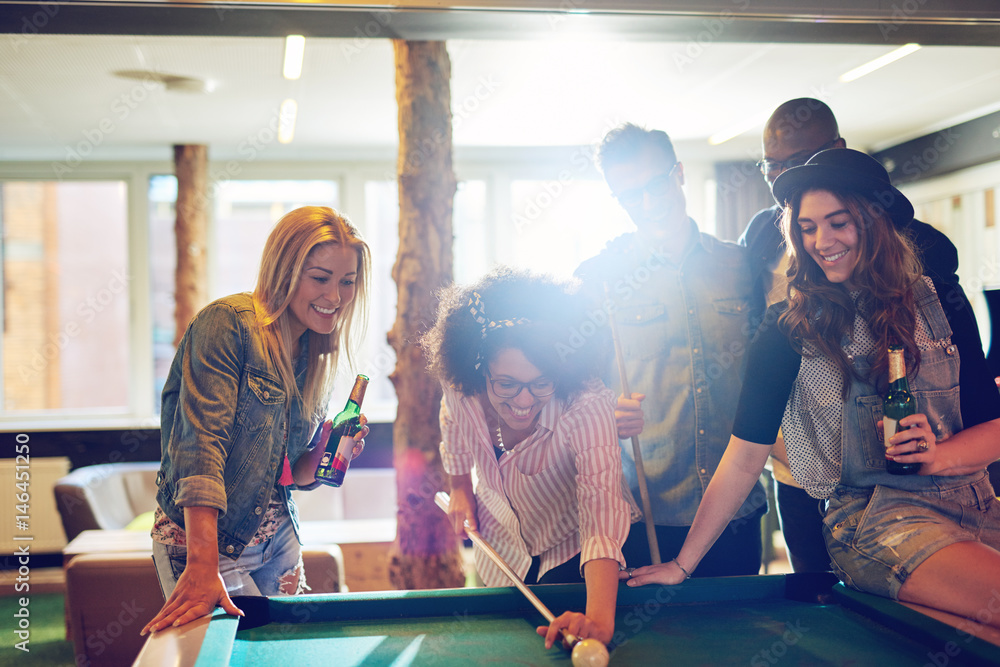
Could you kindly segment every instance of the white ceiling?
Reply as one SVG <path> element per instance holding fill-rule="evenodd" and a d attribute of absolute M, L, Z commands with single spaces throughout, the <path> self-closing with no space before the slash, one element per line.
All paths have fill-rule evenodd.
<path fill-rule="evenodd" d="M 887 45 L 617 41 L 566 40 L 450 41 L 455 149 L 591 145 L 618 122 L 631 121 L 668 131 L 692 160 L 757 157 L 761 121 L 780 101 L 801 96 L 821 97 L 831 105 L 851 146 L 877 149 L 1000 108 L 1000 47 L 931 46 L 855 82 L 838 84 L 838 75 L 895 48 Z M 73 149 L 88 159 L 168 159 L 172 143 L 207 143 L 213 159 L 291 159 L 323 159 L 393 154 L 397 136 L 393 54 L 389 40 L 308 38 L 302 78 L 288 82 L 281 75 L 284 40 L 276 37 L 193 37 L 0 34 L 0 160 L 65 160 Z M 208 93 L 180 92 L 113 74 L 131 69 L 202 78 L 215 87 Z M 299 110 L 294 142 L 280 146 L 271 136 L 281 101 L 296 98 Z M 737 125 L 749 129 L 735 140 L 711 148 L 707 137 Z"/>

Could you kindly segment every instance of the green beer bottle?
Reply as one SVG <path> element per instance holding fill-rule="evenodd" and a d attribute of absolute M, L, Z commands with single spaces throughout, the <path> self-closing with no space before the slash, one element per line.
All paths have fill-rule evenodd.
<path fill-rule="evenodd" d="M 883 400 L 883 413 L 884 445 L 887 450 L 890 446 L 889 439 L 901 429 L 898 425 L 899 420 L 917 412 L 916 398 L 909 391 L 902 345 L 889 345 L 889 385 Z M 886 469 L 890 474 L 899 475 L 906 475 L 915 474 L 920 470 L 921 462 L 904 463 L 886 459 Z"/>
<path fill-rule="evenodd" d="M 315 474 L 316 481 L 335 487 L 341 486 L 350 463 L 354 446 L 353 436 L 360 430 L 359 419 L 362 403 L 369 379 L 367 376 L 358 374 L 349 398 L 344 409 L 332 421 L 331 433 L 323 456 Z"/>

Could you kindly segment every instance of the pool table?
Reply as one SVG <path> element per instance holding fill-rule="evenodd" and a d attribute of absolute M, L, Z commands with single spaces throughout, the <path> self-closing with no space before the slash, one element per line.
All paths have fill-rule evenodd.
<path fill-rule="evenodd" d="M 755 667 L 778 665 L 848 665 L 890 667 L 898 665 L 1000 665 L 1000 648 L 891 601 L 851 591 L 828 576 L 790 574 L 691 580 L 677 586 L 620 587 L 615 640 L 611 647 L 611 665 L 748 665 Z M 136 665 L 295 665 L 375 666 L 380 665 L 571 665 L 568 653 L 557 646 L 548 651 L 533 630 L 543 619 L 515 588 L 468 588 L 443 590 L 337 594 L 278 598 L 235 598 L 247 616 L 239 621 L 219 610 L 199 623 L 199 629 L 173 629 L 160 633 L 143 648 Z M 581 584 L 531 587 L 554 613 L 584 607 L 584 591 Z"/>

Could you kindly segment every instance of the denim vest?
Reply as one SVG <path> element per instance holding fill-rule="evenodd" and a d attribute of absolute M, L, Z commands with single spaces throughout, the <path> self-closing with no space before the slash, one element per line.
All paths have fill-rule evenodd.
<path fill-rule="evenodd" d="M 605 308 L 614 310 L 631 392 L 647 394 L 642 406 L 646 423 L 639 438 L 655 525 L 690 526 L 705 491 L 728 445 L 742 385 L 742 373 L 751 333 L 749 263 L 745 249 L 698 232 L 696 224 L 691 220 L 692 240 L 678 266 L 658 250 L 644 246 L 637 235 L 630 234 L 613 241 L 603 253 L 581 265 L 577 272 L 591 292 L 603 293 L 601 283 L 607 283 L 611 295 L 602 298 Z M 632 443 L 622 440 L 623 472 L 636 499 L 640 496 Z M 766 506 L 766 494 L 759 482 L 733 518 L 742 519 Z M 620 373 L 612 372 L 609 386 L 621 394 Z"/>
<path fill-rule="evenodd" d="M 292 465 L 306 450 L 319 422 L 303 414 L 300 400 L 286 401 L 286 392 L 264 346 L 251 295 L 239 294 L 214 301 L 194 317 L 177 349 L 162 394 L 161 427 L 161 466 L 157 478 L 159 505 L 170 519 L 184 527 L 183 507 L 204 506 L 219 509 L 218 544 L 220 554 L 236 560 L 259 527 L 275 489 L 286 451 Z M 289 492 L 296 486 L 280 487 L 297 535 L 299 530 L 297 510 Z M 302 390 L 308 337 L 303 335 L 300 355 L 296 362 L 297 383 Z"/>
<path fill-rule="evenodd" d="M 843 414 L 841 487 L 871 489 L 878 485 L 909 491 L 920 491 L 929 488 L 957 487 L 969 484 L 982 476 L 982 472 L 960 476 L 891 475 L 886 470 L 882 432 L 875 427 L 882 416 L 882 397 L 869 383 L 853 378 Z M 949 343 L 952 331 L 936 293 L 921 280 L 915 286 L 915 296 L 919 313 L 928 327 L 933 340 L 949 342 L 948 346 L 921 349 L 921 362 L 917 376 L 909 380 L 910 389 L 916 399 L 918 412 L 925 414 L 937 440 L 946 439 L 962 429 L 959 382 L 960 359 L 957 347 Z M 854 367 L 862 377 L 867 377 L 869 366 L 867 359 L 855 358 Z"/>

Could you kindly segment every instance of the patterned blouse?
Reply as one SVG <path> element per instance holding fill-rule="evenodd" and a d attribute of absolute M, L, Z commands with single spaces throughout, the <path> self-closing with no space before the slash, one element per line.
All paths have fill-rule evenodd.
<path fill-rule="evenodd" d="M 280 488 L 275 491 L 263 516 L 263 520 L 257 531 L 246 546 L 251 547 L 258 545 L 271 538 L 283 523 L 290 518 L 285 504 L 280 499 L 284 492 Z M 162 544 L 177 546 L 187 546 L 185 530 L 165 515 L 161 508 L 157 507 L 154 516 L 154 523 L 151 533 L 153 540 Z"/>

